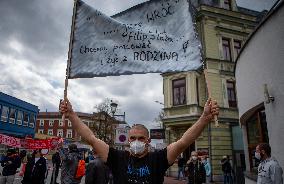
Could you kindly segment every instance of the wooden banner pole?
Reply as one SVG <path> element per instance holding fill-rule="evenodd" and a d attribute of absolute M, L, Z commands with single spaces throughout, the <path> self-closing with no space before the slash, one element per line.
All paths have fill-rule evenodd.
<path fill-rule="evenodd" d="M 211 98 L 212 100 L 211 87 L 210 82 L 208 77 L 208 73 L 207 69 L 204 69 L 204 74 L 207 87 L 208 94 L 209 98 Z M 219 127 L 219 123 L 217 115 L 214 116 L 215 127 Z"/>
<path fill-rule="evenodd" d="M 74 0 L 73 10 L 72 21 L 70 37 L 69 44 L 68 56 L 66 72 L 65 84 L 64 93 L 64 99 L 65 103 L 67 99 L 67 95 L 68 79 L 70 71 L 71 60 L 72 54 L 72 50 L 74 34 L 75 24 L 76 15 L 77 5 L 77 0 Z M 63 123 L 65 123 L 65 113 L 64 115 L 63 113 L 62 118 Z"/>

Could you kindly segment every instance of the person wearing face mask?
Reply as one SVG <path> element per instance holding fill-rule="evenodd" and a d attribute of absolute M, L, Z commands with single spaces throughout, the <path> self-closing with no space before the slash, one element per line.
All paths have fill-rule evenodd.
<path fill-rule="evenodd" d="M 203 163 L 206 173 L 206 183 L 210 183 L 211 179 L 211 166 L 207 159 L 207 158 L 205 155 L 201 157 L 201 162 Z"/>
<path fill-rule="evenodd" d="M 34 150 L 32 156 L 32 157 L 27 163 L 24 175 L 22 182 L 22 184 L 44 184 L 45 182 L 47 168 L 46 164 L 46 160 L 43 156 L 41 152 L 41 150 Z"/>
<path fill-rule="evenodd" d="M 196 151 L 192 151 L 191 153 L 191 157 L 187 163 L 186 168 L 185 168 L 188 174 L 188 184 L 201 184 L 206 182 L 206 172 L 204 166 L 204 164 L 198 160 L 198 155 Z"/>
<path fill-rule="evenodd" d="M 166 171 L 175 161 L 178 156 L 195 141 L 205 128 L 210 123 L 214 116 L 219 114 L 219 108 L 216 101 L 209 99 L 204 106 L 204 110 L 201 116 L 196 123 L 193 124 L 184 134 L 180 139 L 172 143 L 162 150 L 151 152 L 148 150 L 150 142 L 149 133 L 148 129 L 143 124 L 135 124 L 129 131 L 129 135 L 128 139 L 130 147 L 129 151 L 127 150 L 117 150 L 111 147 L 101 140 L 96 137 L 89 127 L 84 124 L 73 110 L 70 103 L 67 99 L 60 102 L 60 112 L 66 116 L 72 123 L 73 128 L 77 131 L 77 133 L 95 149 L 102 160 L 108 165 L 112 172 L 114 184 L 162 184 L 164 180 L 164 175 Z"/>
<path fill-rule="evenodd" d="M 232 174 L 232 168 L 229 157 L 228 155 L 224 155 L 221 161 L 222 171 L 223 171 L 223 175 L 224 181 L 223 179 L 224 184 L 231 184 L 233 183 Z"/>
<path fill-rule="evenodd" d="M 255 157 L 256 159 L 260 160 L 260 163 L 258 167 L 258 173 L 257 184 L 283 184 L 283 179 L 282 177 L 283 171 L 276 159 L 271 157 L 271 148 L 269 144 L 265 143 L 260 143 L 262 144 L 258 144 L 256 148 Z"/>
<path fill-rule="evenodd" d="M 59 146 L 58 150 L 60 157 L 62 161 L 61 172 L 61 184 L 77 184 L 81 183 L 81 178 L 75 178 L 76 173 L 78 164 L 80 159 L 82 158 L 80 153 L 78 149 L 76 144 L 69 144 L 68 146 L 68 150 L 64 149 L 63 147 L 63 143 L 60 143 Z"/>

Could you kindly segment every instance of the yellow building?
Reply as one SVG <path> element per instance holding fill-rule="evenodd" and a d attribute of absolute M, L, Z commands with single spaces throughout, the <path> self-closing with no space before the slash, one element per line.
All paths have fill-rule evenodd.
<path fill-rule="evenodd" d="M 220 107 L 220 112 L 219 121 L 220 125 L 217 129 L 213 124 L 204 129 L 202 135 L 183 153 L 188 160 L 191 151 L 196 150 L 204 153 L 208 153 L 212 165 L 213 177 L 214 181 L 222 180 L 222 172 L 220 162 L 223 155 L 229 155 L 231 159 L 238 178 L 242 178 L 242 172 L 245 167 L 241 130 L 239 124 L 234 73 L 235 61 L 241 48 L 249 34 L 255 29 L 262 17 L 266 12 L 257 12 L 242 8 L 237 6 L 235 0 L 209 0 L 205 1 L 191 1 L 197 11 L 196 16 L 196 25 L 203 48 L 202 53 L 204 62 L 208 70 L 208 76 L 211 89 L 212 97 L 217 100 Z M 166 132 L 168 144 L 180 138 L 187 129 L 195 123 L 200 116 L 203 110 L 203 106 L 207 97 L 207 92 L 203 68 L 198 71 L 186 72 L 172 74 L 163 74 L 164 107 L 165 115 L 163 122 Z M 169 175 L 176 175 L 178 169 L 174 166 L 169 169 Z M 236 183 L 243 183 L 241 181 Z"/>

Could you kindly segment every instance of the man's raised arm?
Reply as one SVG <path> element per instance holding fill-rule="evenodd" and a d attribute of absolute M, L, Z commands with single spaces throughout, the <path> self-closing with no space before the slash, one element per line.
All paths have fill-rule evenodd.
<path fill-rule="evenodd" d="M 216 101 L 212 101 L 211 99 L 208 99 L 204 107 L 204 110 L 201 116 L 198 121 L 191 126 L 183 135 L 179 140 L 171 144 L 167 147 L 167 155 L 168 163 L 171 164 L 176 160 L 177 156 L 181 154 L 187 147 L 195 141 L 202 132 L 204 129 L 213 118 L 214 116 L 219 114 L 219 109 Z"/>
<path fill-rule="evenodd" d="M 90 130 L 88 126 L 81 122 L 80 118 L 77 115 L 74 111 L 73 112 L 72 106 L 68 99 L 67 100 L 63 100 L 60 104 L 60 112 L 65 114 L 72 123 L 72 125 L 76 132 L 86 141 L 93 147 L 104 162 L 108 161 L 107 160 L 109 149 L 109 145 L 108 145 L 103 141 L 95 137 L 94 133 Z"/>

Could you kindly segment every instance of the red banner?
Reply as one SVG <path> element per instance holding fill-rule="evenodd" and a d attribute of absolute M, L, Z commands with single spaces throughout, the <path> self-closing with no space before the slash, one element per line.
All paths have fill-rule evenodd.
<path fill-rule="evenodd" d="M 55 138 L 38 140 L 32 139 L 22 139 L 0 134 L 0 144 L 2 144 L 13 147 L 31 149 L 53 149 L 57 148 L 58 144 L 64 141 L 63 140 L 62 138 Z"/>
<path fill-rule="evenodd" d="M 9 146 L 18 148 L 22 147 L 21 144 L 21 139 L 5 135 L 1 134 L 0 135 L 0 144 L 6 145 Z"/>
<path fill-rule="evenodd" d="M 50 148 L 50 141 L 49 139 L 43 140 L 41 140 L 27 139 L 23 141 L 22 144 L 23 147 L 29 149 L 46 149 Z"/>

